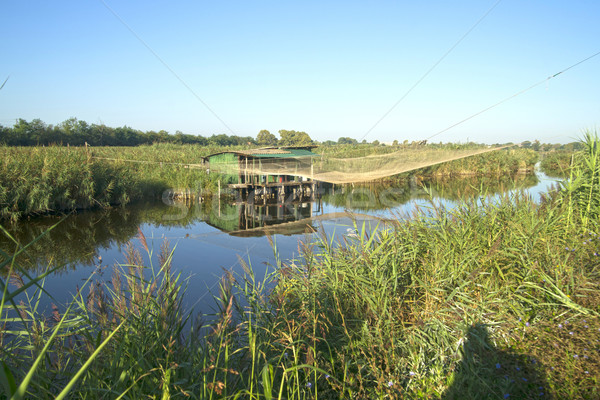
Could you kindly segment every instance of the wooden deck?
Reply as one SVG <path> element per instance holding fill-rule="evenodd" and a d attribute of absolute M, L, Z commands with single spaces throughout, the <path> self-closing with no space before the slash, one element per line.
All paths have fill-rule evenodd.
<path fill-rule="evenodd" d="M 285 182 L 245 183 L 229 184 L 228 188 L 235 190 L 244 201 L 262 201 L 275 200 L 281 202 L 293 200 L 313 199 L 316 186 L 316 181 L 283 181 Z"/>
<path fill-rule="evenodd" d="M 247 189 L 262 188 L 266 187 L 270 188 L 285 187 L 296 186 L 300 186 L 304 185 L 309 186 L 313 185 L 316 182 L 312 181 L 288 181 L 286 182 L 281 182 L 259 183 L 247 183 L 229 184 L 228 187 L 234 189 Z"/>

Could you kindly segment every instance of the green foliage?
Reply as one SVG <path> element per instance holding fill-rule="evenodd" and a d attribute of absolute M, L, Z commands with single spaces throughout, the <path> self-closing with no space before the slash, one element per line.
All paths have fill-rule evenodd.
<path fill-rule="evenodd" d="M 262 146 L 273 146 L 277 145 L 278 141 L 278 140 L 275 135 L 271 134 L 268 130 L 261 130 L 258 134 L 256 140 L 257 143 Z"/>
<path fill-rule="evenodd" d="M 570 152 L 562 151 L 552 151 L 552 152 L 544 154 L 541 161 L 540 166 L 541 171 L 542 171 L 549 176 L 564 178 L 568 176 L 571 166 L 572 159 L 574 153 Z"/>
<path fill-rule="evenodd" d="M 561 195 L 559 199 L 568 210 L 570 221 L 584 231 L 591 225 L 596 226 L 599 220 L 600 214 L 600 140 L 596 132 L 586 132 L 582 141 L 584 149 L 574 155 L 573 162 L 569 179 L 561 182 Z"/>
<path fill-rule="evenodd" d="M 235 135 L 230 136 L 225 134 L 213 135 L 208 138 L 198 135 L 185 134 L 179 131 L 172 135 L 165 131 L 141 131 L 126 126 L 114 128 L 108 127 L 103 124 L 91 124 L 74 118 L 70 118 L 55 126 L 46 124 L 39 119 L 35 119 L 30 122 L 20 118 L 12 128 L 0 126 L 0 144 L 12 146 L 28 146 L 55 145 L 59 144 L 74 146 L 82 146 L 86 143 L 93 146 L 137 146 L 143 144 L 163 143 L 229 146 L 252 145 L 257 144 L 252 137 L 242 137 Z"/>
<path fill-rule="evenodd" d="M 421 170 L 417 174 L 427 176 L 433 175 L 442 176 L 449 176 L 465 174 L 495 175 L 510 174 L 518 172 L 531 172 L 538 159 L 538 154 L 532 150 L 520 148 L 510 148 L 476 155 L 428 167 Z"/>
<path fill-rule="evenodd" d="M 43 397 L 61 399 L 66 397 L 101 351 L 120 328 L 121 324 L 108 333 L 102 342 L 98 336 L 97 345 L 77 361 L 82 364 L 70 369 L 67 375 L 60 373 L 61 363 L 64 359 L 63 354 L 54 352 L 55 346 L 61 346 L 64 352 L 64 336 L 74 337 L 79 329 L 79 318 L 70 314 L 74 303 L 68 306 L 61 317 L 55 306 L 52 319 L 48 321 L 38 313 L 39 300 L 44 291 L 43 286 L 44 278 L 58 268 L 50 269 L 38 276 L 31 278 L 20 268 L 17 258 L 31 245 L 39 240 L 43 234 L 22 248 L 0 225 L 0 231 L 14 242 L 15 247 L 11 254 L 2 251 L 3 260 L 0 264 L 0 270 L 6 270 L 12 285 L 16 286 L 16 290 L 9 290 L 9 281 L 0 277 L 0 290 L 2 290 L 2 299 L 0 303 L 0 347 L 2 351 L 0 355 L 1 366 L 0 377 L 1 388 L 6 398 L 17 399 L 28 397 Z M 24 295 L 27 299 L 29 307 L 22 301 L 17 306 L 16 301 L 18 295 Z M 51 373 L 47 374 L 49 364 L 53 366 Z M 29 291 L 37 286 L 32 297 Z M 26 283 L 21 274 L 29 279 Z"/>
<path fill-rule="evenodd" d="M 12 147 L 0 146 L 0 219 L 10 219 L 14 221 L 23 216 L 38 213 L 66 211 L 127 203 L 144 198 L 158 198 L 166 189 L 187 189 L 196 193 L 216 191 L 219 176 L 215 174 L 208 175 L 201 163 L 203 156 L 215 151 L 218 147 L 203 147 L 191 145 L 158 144 L 150 146 L 128 147 L 104 147 L 91 149 L 55 146 L 47 147 Z"/>
<path fill-rule="evenodd" d="M 288 131 L 289 130 L 279 130 L 280 139 L 279 141 L 279 145 L 284 146 L 297 146 L 310 145 L 312 144 L 312 140 L 309 135 L 305 132 L 300 132 L 292 130 Z"/>
<path fill-rule="evenodd" d="M 106 206 L 110 204 L 127 203 L 131 197 L 139 197 L 128 171 L 121 166 L 95 162 L 85 152 L 61 147 L 47 148 L 16 148 L 0 147 L 0 218 L 8 218 L 15 219 L 24 214 L 93 207 L 97 205 Z"/>
<path fill-rule="evenodd" d="M 337 144 L 356 144 L 358 143 L 357 140 L 349 137 L 340 137 L 337 142 Z"/>
<path fill-rule="evenodd" d="M 271 317 L 263 286 L 255 280 L 249 268 L 243 284 L 237 286 L 236 293 L 246 298 L 246 310 L 237 302 L 233 292 L 234 277 L 229 275 L 223 279 L 217 303 L 218 311 L 204 326 L 190 322 L 191 313 L 183 310 L 182 301 L 185 284 L 178 275 L 171 273 L 172 251 L 165 241 L 158 257 L 158 266 L 153 266 L 154 252 L 147 247 L 145 236 L 139 235 L 150 265 L 144 266 L 140 252 L 130 246 L 127 251 L 127 264 L 116 267 L 110 280 L 105 282 L 92 275 L 87 295 L 80 289 L 64 313 L 57 306 L 48 320 L 37 308 L 39 296 L 45 295 L 41 288 L 19 305 L 0 306 L 1 346 L 0 394 L 22 393 L 17 398 L 61 398 L 69 393 L 78 398 L 190 398 L 204 399 L 237 397 L 254 398 L 265 396 L 306 399 L 311 398 L 312 389 L 306 385 L 314 375 L 324 373 L 303 361 L 298 350 L 306 347 L 302 344 L 281 345 L 271 341 L 272 337 L 264 328 Z M 7 291 L 8 285 L 32 286 L 24 272 L 17 268 L 9 273 L 10 281 L 0 277 L 3 305 L 23 290 Z M 19 251 L 9 258 L 14 265 Z"/>
<path fill-rule="evenodd" d="M 319 343 L 314 352 L 323 356 L 314 363 L 325 370 L 338 371 L 337 379 L 352 382 L 353 390 L 360 398 L 376 398 L 388 395 L 409 398 L 426 397 L 465 398 L 480 398 L 486 394 L 501 398 L 506 394 L 519 398 L 537 395 L 542 385 L 548 393 L 551 383 L 538 365 L 526 371 L 522 363 L 537 345 L 532 341 L 518 353 L 513 347 L 530 324 L 538 337 L 551 342 L 559 332 L 547 332 L 537 326 L 558 325 L 554 318 L 560 315 L 560 321 L 586 315 L 590 326 L 599 327 L 600 295 L 597 280 L 600 276 L 600 240 L 594 234 L 581 238 L 571 227 L 565 213 L 550 205 L 538 206 L 525 196 L 516 195 L 497 202 L 468 202 L 455 209 L 434 208 L 417 213 L 412 218 L 375 231 L 357 225 L 348 236 L 343 246 L 335 246 L 325 237 L 305 249 L 303 259 L 282 267 L 277 288 L 272 296 L 282 313 L 298 327 L 293 340 Z M 567 387 L 595 397 L 597 391 L 586 392 L 600 375 L 598 365 L 587 363 L 589 377 L 583 369 L 576 373 L 577 379 L 555 386 L 561 392 Z M 479 329 L 473 334 L 490 342 L 485 350 L 476 350 L 478 356 L 464 354 L 461 344 L 478 324 Z M 549 368 L 557 364 L 562 353 L 539 348 L 534 355 Z M 591 355 L 593 351 L 581 343 L 570 350 Z M 489 369 L 470 375 L 465 369 L 475 371 L 484 363 Z M 512 371 L 505 365 L 497 374 L 495 363 L 513 365 Z M 341 374 L 345 366 L 352 366 L 345 376 Z M 522 372 L 515 371 L 515 366 L 523 368 Z"/>

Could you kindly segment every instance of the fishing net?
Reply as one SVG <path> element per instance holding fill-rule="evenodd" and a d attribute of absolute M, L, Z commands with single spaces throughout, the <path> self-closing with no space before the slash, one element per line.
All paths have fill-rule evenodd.
<path fill-rule="evenodd" d="M 414 170 L 446 162 L 501 149 L 506 147 L 453 149 L 447 148 L 437 148 L 430 146 L 415 146 L 401 149 L 392 153 L 367 155 L 362 157 L 346 158 L 329 157 L 325 154 L 315 154 L 308 151 L 301 152 L 283 149 L 262 149 L 234 152 L 235 157 L 231 157 L 228 161 L 214 162 L 210 159 L 210 170 L 216 172 L 243 177 L 242 182 L 251 183 L 265 183 L 256 181 L 258 177 L 284 175 L 315 180 L 337 184 L 365 182 L 381 179 Z"/>

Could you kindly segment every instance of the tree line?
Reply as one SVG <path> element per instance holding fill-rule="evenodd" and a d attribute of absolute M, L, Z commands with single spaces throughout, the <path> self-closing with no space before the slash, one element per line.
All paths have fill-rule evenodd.
<path fill-rule="evenodd" d="M 19 118 L 13 127 L 0 126 L 0 144 L 11 146 L 24 146 L 59 145 L 82 146 L 86 144 L 93 146 L 134 146 L 157 143 L 189 144 L 227 146 L 249 146 L 253 145 L 270 146 L 289 146 L 310 145 L 314 143 L 306 132 L 291 130 L 279 130 L 280 139 L 266 130 L 261 130 L 256 137 L 218 134 L 207 137 L 199 135 L 185 134 L 179 131 L 174 134 L 169 134 L 166 130 L 154 131 L 142 131 L 126 126 L 114 128 L 101 124 L 89 124 L 85 121 L 74 118 L 70 118 L 56 125 L 47 124 L 38 118 L 30 121 Z"/>
<path fill-rule="evenodd" d="M 366 139 L 359 142 L 355 139 L 348 137 L 341 137 L 336 141 L 328 140 L 320 143 L 315 141 L 304 131 L 286 130 L 279 130 L 279 139 L 267 130 L 261 130 L 256 137 L 219 134 L 215 134 L 209 137 L 199 135 L 185 134 L 179 131 L 172 135 L 165 130 L 155 131 L 142 131 L 126 126 L 114 128 L 101 124 L 90 124 L 76 118 L 70 118 L 56 125 L 47 124 L 39 119 L 34 119 L 30 122 L 19 118 L 13 127 L 0 126 L 0 145 L 17 146 L 58 145 L 82 146 L 86 144 L 93 146 L 134 146 L 157 143 L 189 144 L 225 146 L 304 146 L 318 143 L 326 146 L 367 144 Z M 521 143 L 521 147 L 530 148 L 536 151 L 551 151 L 555 150 L 574 151 L 580 150 L 581 144 L 577 142 L 565 144 L 559 144 L 541 143 L 536 140 Z M 412 144 L 405 140 L 401 143 L 394 139 L 393 146 L 406 145 Z M 369 144 L 377 146 L 381 145 L 377 139 Z"/>
<path fill-rule="evenodd" d="M 197 135 L 185 134 L 179 131 L 174 134 L 169 134 L 166 130 L 154 131 L 142 131 L 126 126 L 114 128 L 101 124 L 91 124 L 75 118 L 71 118 L 59 124 L 55 125 L 47 124 L 39 119 L 35 119 L 29 122 L 19 118 L 13 127 L 0 126 L 0 144 L 15 146 L 59 145 L 82 146 L 86 143 L 92 146 L 134 146 L 146 144 L 161 143 L 211 145 L 227 146 L 256 145 L 256 140 L 249 136 L 244 137 L 234 135 L 218 134 L 207 137 Z"/>

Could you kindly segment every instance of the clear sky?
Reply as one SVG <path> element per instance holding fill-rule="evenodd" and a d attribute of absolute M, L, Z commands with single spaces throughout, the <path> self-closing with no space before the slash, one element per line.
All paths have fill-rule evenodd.
<path fill-rule="evenodd" d="M 322 141 L 347 136 L 370 141 L 417 140 L 426 138 L 600 51 L 600 0 L 501 0 L 495 0 L 287 2 L 283 1 L 148 1 L 84 0 L 42 1 L 4 0 L 0 20 L 0 83 L 11 76 L 0 94 L 0 124 L 12 126 L 17 118 L 35 119 L 54 125 L 70 117 L 117 127 L 125 125 L 142 130 L 167 130 L 207 136 L 220 133 L 255 136 L 263 128 L 275 133 L 281 129 L 306 131 L 314 139 Z M 431 139 L 435 141 L 462 142 L 468 140 L 490 143 L 539 139 L 544 142 L 569 142 L 586 129 L 600 129 L 600 56 L 596 56 L 551 80 Z M 388 114 L 382 118 L 431 67 L 493 7 L 492 11 Z"/>

